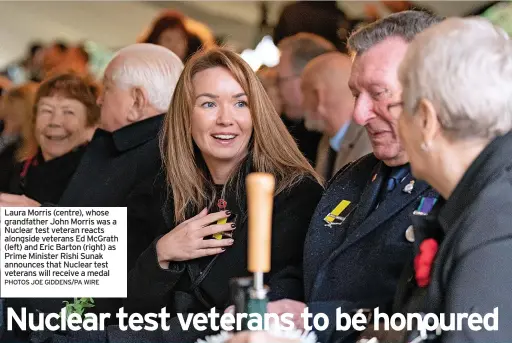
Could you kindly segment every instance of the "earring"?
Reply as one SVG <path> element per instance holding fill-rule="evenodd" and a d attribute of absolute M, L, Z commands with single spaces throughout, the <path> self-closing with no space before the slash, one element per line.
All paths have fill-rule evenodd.
<path fill-rule="evenodd" d="M 421 142 L 420 148 L 425 152 L 429 152 L 431 149 L 431 142 L 423 142 L 422 144 Z"/>

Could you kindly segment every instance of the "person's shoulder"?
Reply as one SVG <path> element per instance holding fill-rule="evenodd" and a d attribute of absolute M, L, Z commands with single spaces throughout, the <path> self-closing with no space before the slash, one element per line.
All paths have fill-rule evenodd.
<path fill-rule="evenodd" d="M 311 175 L 305 175 L 299 180 L 293 184 L 280 194 L 277 195 L 277 199 L 287 198 L 296 199 L 303 197 L 308 197 L 312 199 L 320 198 L 323 191 L 324 190 L 321 184 Z"/>
<path fill-rule="evenodd" d="M 465 211 L 466 215 L 464 219 L 458 226 L 462 236 L 459 245 L 459 252 L 469 251 L 478 246 L 484 245 L 488 243 L 504 240 L 512 240 L 512 211 L 509 210 L 512 208 L 512 170 L 498 177 L 479 194 L 476 198 L 472 199 L 470 206 Z"/>

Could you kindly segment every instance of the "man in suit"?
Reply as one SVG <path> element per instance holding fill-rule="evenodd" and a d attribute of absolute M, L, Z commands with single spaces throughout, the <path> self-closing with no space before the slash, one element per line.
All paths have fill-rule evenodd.
<path fill-rule="evenodd" d="M 351 65 L 351 61 L 347 55 L 337 52 L 332 52 L 319 56 L 308 63 L 301 76 L 301 87 L 303 94 L 303 107 L 305 111 L 305 126 L 309 127 L 309 121 L 323 122 L 322 132 L 325 134 L 319 144 L 315 169 L 325 180 L 329 180 L 341 168 L 349 162 L 356 160 L 372 151 L 369 139 L 363 127 L 350 121 L 354 105 L 354 99 L 348 87 Z"/>
<path fill-rule="evenodd" d="M 276 68 L 277 74 L 277 83 L 284 109 L 284 113 L 282 118 L 290 133 L 296 140 L 300 150 L 310 162 L 313 166 L 316 160 L 318 144 L 322 135 L 318 132 L 306 128 L 304 124 L 304 110 L 302 107 L 302 93 L 300 87 L 300 76 L 307 63 L 316 57 L 329 52 L 335 51 L 335 47 L 332 43 L 321 37 L 310 33 L 300 33 L 284 39 L 278 45 L 281 54 L 279 63 Z"/>
<path fill-rule="evenodd" d="M 269 304 L 268 310 L 275 313 L 293 312 L 297 326 L 303 323 L 300 315 L 307 305 L 310 313 L 326 313 L 330 319 L 330 324 L 326 330 L 317 332 L 321 342 L 331 342 L 337 339 L 350 341 L 356 338 L 359 332 L 349 331 L 336 331 L 336 309 L 349 313 L 362 308 L 372 310 L 378 306 L 381 313 L 389 309 L 403 268 L 413 257 L 414 232 L 411 227 L 411 217 L 415 211 L 430 211 L 422 206 L 438 195 L 425 183 L 414 179 L 410 172 L 407 155 L 400 142 L 397 130 L 398 117 L 394 117 L 388 107 L 401 101 L 401 86 L 396 72 L 414 35 L 442 20 L 425 12 L 407 11 L 392 15 L 365 27 L 353 34 L 349 40 L 349 47 L 354 57 L 349 86 L 356 100 L 352 118 L 355 123 L 365 127 L 373 148 L 373 153 L 345 166 L 330 182 L 313 216 L 305 243 L 304 262 L 304 281 L 306 304 L 283 299 Z"/>

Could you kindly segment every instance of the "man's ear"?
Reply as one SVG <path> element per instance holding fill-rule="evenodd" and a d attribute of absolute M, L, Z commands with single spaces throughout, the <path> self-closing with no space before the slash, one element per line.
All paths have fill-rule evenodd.
<path fill-rule="evenodd" d="M 314 93 L 316 108 L 315 108 L 317 113 L 324 113 L 326 104 L 325 103 L 326 100 L 325 95 L 324 88 L 318 84 L 316 84 L 313 91 Z"/>
<path fill-rule="evenodd" d="M 139 121 L 143 119 L 145 110 L 148 104 L 146 91 L 140 87 L 134 87 L 129 91 L 133 101 L 133 107 L 128 116 L 128 120 L 131 122 L 135 122 Z"/>
<path fill-rule="evenodd" d="M 422 133 L 424 142 L 431 143 L 435 141 L 437 135 L 441 129 L 441 125 L 439 122 L 436 109 L 430 100 L 422 98 L 418 104 L 417 114 Z"/>

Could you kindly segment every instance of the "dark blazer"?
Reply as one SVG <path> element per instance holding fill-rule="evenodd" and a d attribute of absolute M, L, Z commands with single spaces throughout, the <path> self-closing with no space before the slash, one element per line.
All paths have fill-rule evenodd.
<path fill-rule="evenodd" d="M 449 198 L 439 204 L 438 216 L 424 218 L 415 226 L 423 238 L 433 238 L 440 243 L 430 276 L 430 282 L 427 288 L 419 288 L 416 283 L 413 268 L 409 269 L 410 276 L 404 278 L 398 291 L 396 305 L 401 303 L 402 313 L 404 308 L 409 311 L 429 313 L 477 313 L 483 316 L 488 313 L 493 313 L 495 307 L 499 309 L 498 331 L 487 331 L 483 328 L 479 331 L 470 330 L 465 319 L 462 331 L 453 331 L 445 332 L 433 340 L 439 342 L 457 343 L 462 342 L 508 342 L 512 336 L 512 328 L 509 324 L 512 316 L 512 298 L 510 292 L 512 281 L 512 210 L 512 132 L 507 135 L 494 139 L 470 166 Z M 418 333 L 412 332 L 410 340 Z"/>
<path fill-rule="evenodd" d="M 163 115 L 159 115 L 124 127 L 112 133 L 100 129 L 96 130 L 95 134 L 86 151 L 78 168 L 58 204 L 59 206 L 78 207 L 94 206 L 99 207 L 119 207 L 126 206 L 129 195 L 140 181 L 150 176 L 156 176 L 161 167 L 161 160 L 158 145 L 158 134 L 162 125 Z"/>
<path fill-rule="evenodd" d="M 340 332 L 333 336 L 336 308 L 340 307 L 342 312 L 348 312 L 361 308 L 372 309 L 379 306 L 381 312 L 388 310 L 392 302 L 398 280 L 404 265 L 413 258 L 413 245 L 406 237 L 406 231 L 411 223 L 410 215 L 418 208 L 421 197 L 438 196 L 425 183 L 416 181 L 410 195 L 403 188 L 413 180 L 410 172 L 375 210 L 377 198 L 390 169 L 373 155 L 369 154 L 343 168 L 330 182 L 313 216 L 305 243 L 304 262 L 304 284 L 307 303 L 311 313 L 325 313 L 329 315 L 331 324 L 326 331 L 318 332 L 321 342 L 330 342 L 335 336 L 349 334 Z M 326 226 L 324 219 L 342 200 L 351 201 L 350 205 L 340 214 L 346 220 L 340 225 Z"/>

